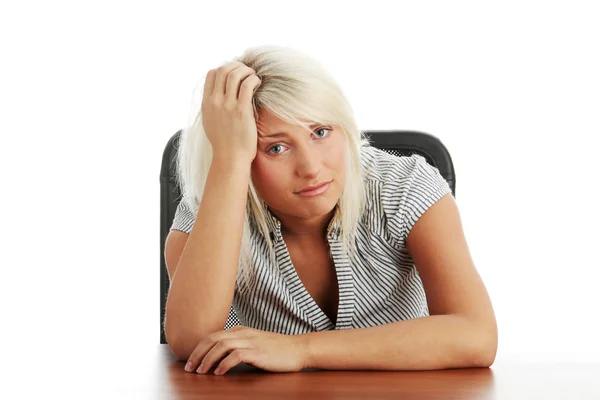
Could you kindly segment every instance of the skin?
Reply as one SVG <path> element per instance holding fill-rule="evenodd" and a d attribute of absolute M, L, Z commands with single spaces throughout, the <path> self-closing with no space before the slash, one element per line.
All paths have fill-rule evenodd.
<path fill-rule="evenodd" d="M 346 150 L 344 133 L 338 126 L 322 125 L 313 126 L 313 133 L 309 133 L 302 127 L 290 124 L 278 118 L 263 108 L 259 113 L 257 122 L 258 142 L 257 154 L 251 165 L 252 178 L 257 191 L 269 206 L 271 213 L 281 221 L 283 234 L 290 240 L 311 241 L 322 240 L 336 204 L 341 196 L 344 186 L 346 170 L 345 165 Z M 327 191 L 319 196 L 304 197 L 295 193 L 303 188 L 330 181 L 332 181 Z M 281 132 L 283 136 L 272 136 Z"/>

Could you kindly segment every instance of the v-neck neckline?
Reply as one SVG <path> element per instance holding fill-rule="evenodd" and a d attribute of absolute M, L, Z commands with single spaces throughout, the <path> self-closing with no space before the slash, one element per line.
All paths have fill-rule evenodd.
<path fill-rule="evenodd" d="M 327 315 L 319 306 L 303 284 L 292 263 L 290 254 L 281 231 L 281 223 L 270 211 L 268 206 L 264 204 L 265 215 L 270 236 L 267 240 L 271 239 L 276 255 L 278 267 L 284 278 L 292 299 L 296 304 L 298 317 L 308 319 L 304 322 L 311 324 L 317 331 L 351 329 L 355 303 L 355 281 L 349 258 L 341 239 L 341 226 L 338 206 L 328 228 L 327 237 L 329 245 L 329 251 L 333 261 L 336 273 L 338 288 L 338 307 L 335 321 L 331 321 Z"/>
<path fill-rule="evenodd" d="M 354 292 L 354 279 L 347 255 L 342 249 L 341 241 L 330 235 L 328 238 L 330 254 L 332 257 L 337 279 L 338 291 L 338 306 L 336 316 L 336 321 L 332 321 L 311 296 L 301 280 L 292 262 L 288 247 L 282 237 L 276 244 L 279 267 L 287 284 L 288 290 L 300 309 L 304 312 L 315 329 L 319 331 L 347 329 L 351 328 L 355 301 Z"/>

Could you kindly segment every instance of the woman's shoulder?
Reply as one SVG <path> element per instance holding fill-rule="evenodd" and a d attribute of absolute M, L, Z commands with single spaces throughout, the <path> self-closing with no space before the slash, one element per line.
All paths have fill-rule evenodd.
<path fill-rule="evenodd" d="M 428 163 L 424 157 L 416 153 L 409 156 L 397 156 L 373 147 L 364 147 L 361 153 L 367 207 L 366 220 L 371 222 L 371 228 L 389 238 L 397 246 L 403 245 L 408 233 L 418 218 L 434 203 L 447 193 L 451 193 L 450 186 L 437 168 Z"/>
<path fill-rule="evenodd" d="M 416 153 L 409 156 L 392 154 L 378 148 L 371 146 L 366 146 L 361 149 L 361 163 L 364 178 L 368 181 L 383 183 L 392 180 L 402 179 L 410 176 L 412 171 L 419 165 L 427 164 L 426 158 Z"/>

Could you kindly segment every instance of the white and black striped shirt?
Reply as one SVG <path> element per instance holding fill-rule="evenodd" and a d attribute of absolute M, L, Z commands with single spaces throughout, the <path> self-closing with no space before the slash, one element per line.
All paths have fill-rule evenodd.
<path fill-rule="evenodd" d="M 339 291 L 337 320 L 334 324 L 314 300 L 303 285 L 293 266 L 281 233 L 279 221 L 269 212 L 267 220 L 271 234 L 268 239 L 256 230 L 251 236 L 254 265 L 258 279 L 256 288 L 250 293 L 239 290 L 237 283 L 232 306 L 242 326 L 285 334 L 301 334 L 313 331 L 370 327 L 429 315 L 425 294 L 420 277 L 412 259 L 406 248 L 406 239 L 413 225 L 428 208 L 452 190 L 437 168 L 427 163 L 424 157 L 417 154 L 399 157 L 373 147 L 363 147 L 361 151 L 361 165 L 366 171 L 365 189 L 367 197 L 366 210 L 359 223 L 355 241 L 357 249 L 353 257 L 342 250 L 338 229 L 334 229 L 328 238 L 332 258 L 336 269 Z M 180 201 L 171 228 L 190 233 L 198 211 L 191 211 L 185 202 Z M 277 268 L 269 268 L 267 240 L 272 240 L 277 256 Z"/>

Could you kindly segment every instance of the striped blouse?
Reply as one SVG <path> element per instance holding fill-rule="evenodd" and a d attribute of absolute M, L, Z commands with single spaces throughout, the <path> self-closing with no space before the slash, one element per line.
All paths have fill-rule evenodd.
<path fill-rule="evenodd" d="M 419 217 L 432 205 L 452 190 L 437 168 L 427 163 L 424 157 L 417 154 L 410 156 L 395 156 L 374 147 L 367 146 L 361 149 L 361 165 L 366 171 L 365 187 L 367 196 L 366 209 L 359 223 L 356 238 L 357 251 L 352 255 L 342 251 L 339 229 L 334 229 L 328 237 L 331 255 L 336 269 L 339 292 L 337 320 L 332 322 L 307 291 L 296 272 L 281 233 L 281 224 L 267 209 L 270 237 L 266 238 L 257 230 L 251 234 L 254 267 L 257 272 L 257 284 L 251 293 L 240 290 L 241 286 L 236 283 L 230 317 L 225 329 L 229 328 L 235 314 L 242 326 L 285 334 L 301 334 L 313 331 L 370 327 L 429 315 L 425 293 L 420 277 L 406 246 L 406 238 Z M 190 233 L 197 213 L 189 209 L 186 202 L 180 201 L 171 228 Z M 272 240 L 276 253 L 277 266 L 271 267 L 266 240 Z"/>

